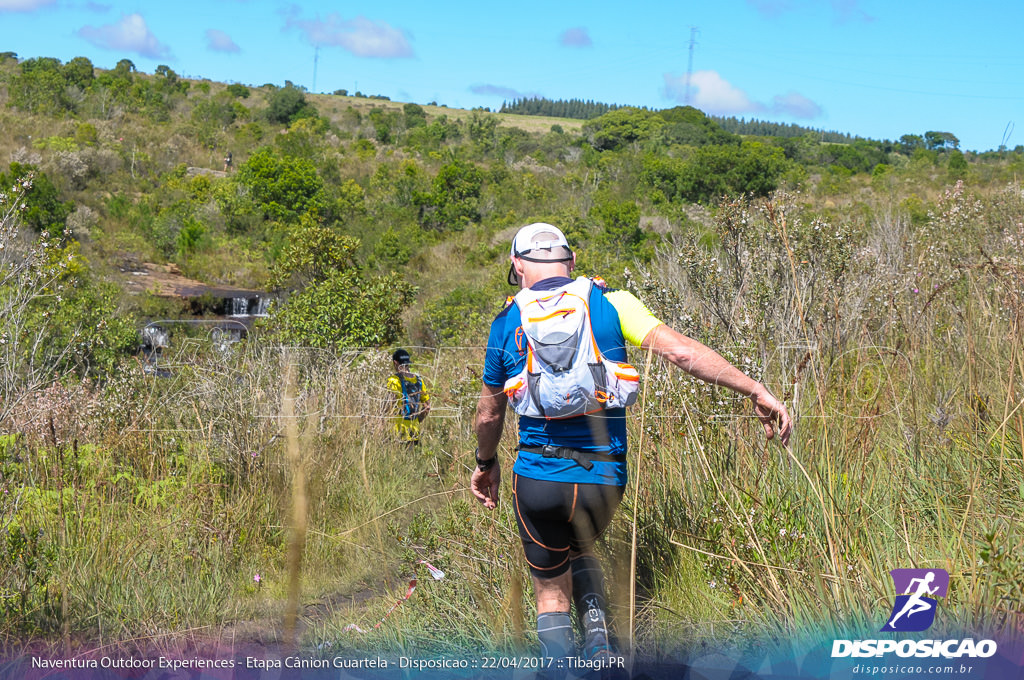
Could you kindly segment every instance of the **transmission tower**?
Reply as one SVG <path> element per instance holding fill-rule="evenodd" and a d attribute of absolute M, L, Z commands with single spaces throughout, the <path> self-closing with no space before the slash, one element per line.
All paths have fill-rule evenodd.
<path fill-rule="evenodd" d="M 691 81 L 693 69 L 693 64 L 694 50 L 696 43 L 696 37 L 699 31 L 697 27 L 691 25 L 690 32 L 688 66 L 686 76 L 684 101 L 685 105 L 690 105 L 691 99 Z"/>
<path fill-rule="evenodd" d="M 319 50 L 319 45 L 315 46 L 314 57 L 313 74 L 312 87 L 311 92 L 314 93 L 316 92 L 316 88 L 317 70 Z"/>

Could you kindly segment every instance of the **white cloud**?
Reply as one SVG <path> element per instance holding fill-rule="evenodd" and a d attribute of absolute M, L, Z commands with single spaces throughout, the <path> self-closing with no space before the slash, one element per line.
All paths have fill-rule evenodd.
<path fill-rule="evenodd" d="M 709 114 L 727 116 L 749 114 L 769 113 L 807 119 L 816 118 L 822 114 L 822 108 L 810 99 L 794 91 L 774 96 L 768 105 L 754 100 L 744 91 L 731 84 L 715 71 L 697 71 L 691 75 L 689 96 L 687 99 L 686 76 L 664 75 L 665 88 L 664 93 L 668 98 L 677 102 L 689 104 Z"/>
<path fill-rule="evenodd" d="M 362 16 L 349 20 L 344 19 L 336 13 L 332 13 L 323 20 L 303 20 L 288 18 L 287 27 L 296 29 L 305 34 L 307 40 L 314 45 L 338 46 L 359 57 L 380 58 L 407 58 L 415 55 L 404 32 L 384 22 L 375 22 Z"/>
<path fill-rule="evenodd" d="M 208 48 L 213 51 L 222 52 L 237 53 L 241 51 L 238 46 L 227 33 L 216 29 L 208 29 L 205 33 Z"/>
<path fill-rule="evenodd" d="M 563 32 L 560 37 L 560 45 L 568 47 L 591 47 L 593 43 L 586 28 L 582 27 L 574 27 Z"/>
<path fill-rule="evenodd" d="M 499 96 L 505 99 L 516 99 L 540 97 L 538 93 L 524 92 L 509 87 L 490 84 L 480 84 L 469 87 L 470 91 L 474 94 L 488 96 Z"/>
<path fill-rule="evenodd" d="M 728 112 L 751 112 L 760 110 L 762 106 L 750 100 L 747 94 L 724 79 L 716 71 L 698 71 L 693 73 L 690 82 L 691 88 L 695 90 L 691 97 L 696 107 L 707 112 L 717 114 Z"/>
<path fill-rule="evenodd" d="M 772 99 L 772 103 L 770 108 L 773 113 L 783 114 L 802 119 L 811 119 L 819 117 L 822 113 L 822 109 L 818 104 L 796 92 L 792 91 L 782 95 L 777 95 Z"/>
<path fill-rule="evenodd" d="M 122 51 L 133 52 L 145 57 L 156 58 L 164 58 L 169 57 L 171 53 L 169 47 L 161 43 L 149 29 L 143 17 L 138 13 L 122 16 L 121 20 L 115 23 L 98 27 L 88 26 L 79 29 L 78 35 L 94 45 L 105 49 Z"/>
<path fill-rule="evenodd" d="M 665 73 L 665 92 L 669 98 L 684 103 L 689 99 L 689 103 L 705 112 L 717 115 L 730 115 L 760 111 L 762 106 L 750 100 L 747 94 L 726 81 L 716 71 L 698 71 L 693 73 L 690 82 L 690 95 L 687 99 L 686 76 L 674 77 Z"/>
<path fill-rule="evenodd" d="M 518 98 L 524 95 L 513 88 L 489 84 L 480 84 L 474 85 L 469 88 L 472 93 L 481 95 L 496 96 L 500 96 L 508 98 Z"/>
<path fill-rule="evenodd" d="M 7 12 L 29 12 L 54 4 L 55 0 L 0 0 L 0 13 Z"/>

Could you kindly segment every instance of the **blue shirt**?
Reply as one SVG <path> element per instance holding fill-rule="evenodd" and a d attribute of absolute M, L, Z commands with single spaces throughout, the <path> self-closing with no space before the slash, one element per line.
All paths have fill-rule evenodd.
<path fill-rule="evenodd" d="M 593 468 L 588 471 L 571 459 L 546 458 L 539 454 L 520 451 L 514 467 L 514 473 L 533 479 L 624 486 L 627 481 L 626 451 L 627 447 L 625 408 L 603 410 L 593 414 L 558 420 L 519 416 L 519 446 L 539 446 L 550 445 L 608 454 L 622 459 L 613 461 L 593 461 Z M 507 379 L 520 373 L 525 365 L 527 348 L 518 305 L 512 303 L 501 312 L 492 323 L 486 351 L 483 380 L 489 386 L 503 388 Z M 606 290 L 593 284 L 589 299 L 591 324 L 598 347 L 607 359 L 617 362 L 627 361 L 624 336 L 618 311 L 606 298 Z M 553 277 L 538 282 L 531 289 L 540 291 L 555 290 L 572 282 L 568 277 Z"/>

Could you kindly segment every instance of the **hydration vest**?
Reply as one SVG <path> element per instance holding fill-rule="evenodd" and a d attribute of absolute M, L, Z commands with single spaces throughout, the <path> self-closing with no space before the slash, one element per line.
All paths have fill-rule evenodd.
<path fill-rule="evenodd" d="M 403 398 L 402 414 L 402 418 L 406 420 L 412 420 L 416 418 L 420 410 L 420 401 L 423 389 L 423 384 L 422 380 L 418 375 L 412 374 L 413 380 L 406 380 L 400 373 L 395 375 L 399 382 Z"/>
<path fill-rule="evenodd" d="M 590 295 L 594 282 L 586 277 L 582 277 L 554 291 L 521 290 L 513 300 L 519 308 L 527 349 L 524 370 L 505 381 L 504 390 L 513 409 L 520 415 L 550 419 L 564 419 L 612 408 L 627 407 L 636 401 L 639 383 L 639 372 L 629 364 L 610 361 L 604 357 L 598 346 L 592 330 L 589 306 Z"/>

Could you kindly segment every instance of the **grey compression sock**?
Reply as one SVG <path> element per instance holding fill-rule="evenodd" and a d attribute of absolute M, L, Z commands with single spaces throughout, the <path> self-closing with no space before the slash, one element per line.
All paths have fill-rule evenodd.
<path fill-rule="evenodd" d="M 537 632 L 541 647 L 542 657 L 550 657 L 551 664 L 539 677 L 555 680 L 564 677 L 568 666 L 567 657 L 575 656 L 575 647 L 571 620 L 569 612 L 551 612 L 537 615 Z"/>
<path fill-rule="evenodd" d="M 585 555 L 572 561 L 571 567 L 574 601 L 584 637 L 583 656 L 590 659 L 602 653 L 607 654 L 612 652 L 609 629 L 607 622 L 607 603 L 605 595 L 603 573 L 599 562 L 595 556 Z"/>

